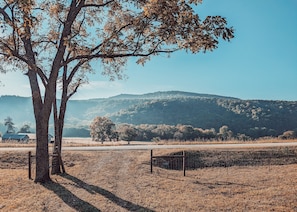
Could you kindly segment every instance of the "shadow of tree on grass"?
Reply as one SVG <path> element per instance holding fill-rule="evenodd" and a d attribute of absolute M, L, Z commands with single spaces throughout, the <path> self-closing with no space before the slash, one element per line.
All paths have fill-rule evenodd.
<path fill-rule="evenodd" d="M 88 193 L 94 194 L 96 193 L 101 195 L 108 199 L 119 206 L 130 211 L 139 211 L 152 212 L 154 211 L 150 209 L 133 203 L 129 201 L 123 199 L 119 197 L 107 190 L 94 185 L 92 185 L 88 184 L 81 180 L 75 177 L 68 174 L 62 174 L 61 176 L 75 183 L 75 186 L 85 189 Z M 75 209 L 78 211 L 100 211 L 100 210 L 91 204 L 81 199 L 76 196 L 63 186 L 57 183 L 53 182 L 44 185 L 47 189 L 51 190 L 57 194 L 66 204 Z"/>
<path fill-rule="evenodd" d="M 61 176 L 73 182 L 79 187 L 84 189 L 90 193 L 97 193 L 105 197 L 119 206 L 130 211 L 140 211 L 153 212 L 153 210 L 141 206 L 133 203 L 129 201 L 123 199 L 119 197 L 107 190 L 93 185 L 88 184 L 81 180 L 75 177 L 68 174 L 64 174 Z"/>
<path fill-rule="evenodd" d="M 81 212 L 90 211 L 99 212 L 100 210 L 91 204 L 81 199 L 75 195 L 73 193 L 63 186 L 61 184 L 53 182 L 48 182 L 50 183 L 43 184 L 44 187 L 52 191 L 57 195 L 69 206 L 77 211 Z"/>

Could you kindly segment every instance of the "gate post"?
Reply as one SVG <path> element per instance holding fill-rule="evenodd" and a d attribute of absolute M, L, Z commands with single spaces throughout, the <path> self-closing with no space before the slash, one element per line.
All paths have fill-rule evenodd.
<path fill-rule="evenodd" d="M 150 162 L 151 174 L 153 171 L 153 151 L 151 148 L 150 157 Z"/>
<path fill-rule="evenodd" d="M 186 176 L 186 172 L 185 161 L 185 151 L 183 151 L 183 175 Z"/>
<path fill-rule="evenodd" d="M 31 177 L 31 151 L 29 151 L 28 154 L 28 177 L 31 181 L 32 178 Z"/>

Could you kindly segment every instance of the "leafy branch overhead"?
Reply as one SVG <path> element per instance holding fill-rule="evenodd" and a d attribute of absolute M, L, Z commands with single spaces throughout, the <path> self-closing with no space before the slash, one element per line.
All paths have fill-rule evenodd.
<path fill-rule="evenodd" d="M 54 65 L 60 70 L 66 65 L 73 73 L 68 73 L 69 80 L 74 77 L 76 72 L 91 70 L 89 62 L 94 59 L 99 59 L 104 66 L 103 73 L 113 78 L 121 76 L 128 57 L 138 57 L 137 63 L 144 64 L 153 55 L 158 55 L 162 53 L 170 53 L 183 49 L 196 53 L 200 51 L 210 51 L 216 48 L 220 39 L 229 40 L 233 37 L 233 28 L 228 26 L 225 18 L 218 16 L 208 16 L 202 21 L 192 8 L 193 4 L 197 4 L 202 1 L 168 0 L 137 0 L 133 1 L 123 0 L 85 0 L 61 1 L 7 0 L 0 4 L 0 14 L 1 26 L 4 30 L 0 44 L 1 59 L 9 63 L 13 62 L 20 68 L 27 64 L 34 70 L 46 85 Z M 26 54 L 29 50 L 33 53 L 30 57 Z"/>

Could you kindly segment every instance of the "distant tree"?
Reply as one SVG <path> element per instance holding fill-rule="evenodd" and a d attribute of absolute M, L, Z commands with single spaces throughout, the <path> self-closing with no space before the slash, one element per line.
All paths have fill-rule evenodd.
<path fill-rule="evenodd" d="M 147 141 L 153 140 L 152 139 L 157 136 L 154 132 L 157 127 L 157 125 L 143 124 L 139 125 L 133 127 L 135 128 L 137 133 L 137 137 L 135 139 Z"/>
<path fill-rule="evenodd" d="M 236 139 L 240 141 L 247 141 L 252 139 L 248 136 L 244 134 L 239 133 L 236 135 Z"/>
<path fill-rule="evenodd" d="M 30 129 L 30 125 L 28 124 L 24 124 L 20 129 L 18 132 L 21 133 L 30 133 L 31 132 Z"/>
<path fill-rule="evenodd" d="M 151 131 L 155 134 L 156 134 L 155 136 L 160 138 L 161 139 L 166 139 L 164 140 L 172 139 L 175 132 L 176 132 L 176 128 L 173 126 L 162 124 L 161 125 L 157 125 L 157 127 Z"/>
<path fill-rule="evenodd" d="M 4 124 L 7 128 L 6 133 L 10 134 L 14 134 L 15 133 L 15 129 L 14 124 L 11 117 L 8 116 L 4 121 Z"/>
<path fill-rule="evenodd" d="M 200 136 L 202 139 L 209 140 L 216 138 L 217 134 L 215 129 L 213 128 L 209 129 L 198 129 L 201 131 L 201 135 Z"/>
<path fill-rule="evenodd" d="M 128 141 L 129 145 L 130 143 L 130 141 L 132 141 L 136 138 L 137 134 L 137 132 L 134 126 L 133 128 L 133 125 L 123 124 L 119 126 L 118 130 L 120 139 L 125 140 L 123 141 Z"/>
<path fill-rule="evenodd" d="M 181 140 L 194 140 L 195 138 L 195 133 L 194 128 L 190 125 L 177 125 L 177 128 L 180 133 L 179 136 L 181 136 Z"/>
<path fill-rule="evenodd" d="M 107 139 L 109 139 L 111 141 L 116 135 L 116 129 L 115 125 L 109 118 L 105 117 L 101 117 L 97 116 L 99 117 L 95 117 L 93 121 L 90 126 L 90 134 L 92 138 L 92 140 L 97 141 L 101 141 L 102 143 Z"/>
<path fill-rule="evenodd" d="M 227 140 L 231 139 L 233 135 L 232 131 L 228 129 L 230 128 L 229 127 L 225 125 L 221 127 L 220 127 L 218 135 L 217 135 L 219 139 L 224 141 Z"/>
<path fill-rule="evenodd" d="M 179 141 L 183 139 L 183 133 L 179 132 L 181 131 L 176 131 L 173 136 L 174 139 Z"/>

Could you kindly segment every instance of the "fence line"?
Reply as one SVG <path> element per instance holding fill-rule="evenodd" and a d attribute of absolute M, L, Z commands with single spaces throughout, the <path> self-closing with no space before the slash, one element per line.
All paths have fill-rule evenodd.
<path fill-rule="evenodd" d="M 183 175 L 184 176 L 186 176 L 186 172 L 185 159 L 186 157 L 185 152 L 184 150 L 182 155 L 171 155 L 157 156 L 153 156 L 153 150 L 151 150 L 150 163 L 151 174 L 153 171 L 153 159 L 162 158 L 160 159 L 168 158 L 166 159 L 170 158 L 168 159 L 173 158 L 177 158 L 182 159 Z"/>
<path fill-rule="evenodd" d="M 214 167 L 219 167 L 226 168 L 236 166 L 265 166 L 280 165 L 297 164 L 297 147 L 286 147 L 282 148 L 275 148 L 253 149 L 247 149 L 243 150 L 239 149 L 221 150 L 188 150 L 185 154 L 182 150 L 169 153 L 172 155 L 154 156 L 151 150 L 151 173 L 152 171 L 152 165 L 158 166 L 162 168 L 174 170 L 179 170 L 184 169 L 191 170 Z M 181 160 L 178 158 L 183 158 L 183 164 L 181 164 Z"/>

